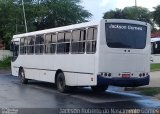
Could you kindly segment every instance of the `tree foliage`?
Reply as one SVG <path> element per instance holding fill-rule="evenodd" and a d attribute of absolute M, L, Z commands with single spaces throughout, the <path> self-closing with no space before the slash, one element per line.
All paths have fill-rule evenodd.
<path fill-rule="evenodd" d="M 80 0 L 24 0 L 24 2 L 26 17 L 28 29 L 28 32 L 50 28 L 68 25 L 70 24 L 74 24 L 88 21 L 92 15 L 80 5 Z M 0 3 L 0 38 L 8 44 L 13 34 L 17 34 L 26 32 L 25 31 L 24 20 L 22 8 L 22 0 L 1 0 Z"/>
<path fill-rule="evenodd" d="M 112 10 L 105 13 L 103 17 L 104 18 L 109 19 L 113 18 L 118 19 L 129 19 L 142 21 L 147 22 L 151 24 L 152 24 L 151 18 L 152 19 L 150 11 L 146 8 L 141 7 L 137 7 L 133 6 L 134 7 L 125 7 L 125 8 L 121 10 L 121 9 Z"/>
<path fill-rule="evenodd" d="M 160 5 L 158 5 L 158 6 L 153 9 L 155 9 L 152 14 L 153 14 L 153 19 L 156 24 L 160 27 Z"/>
<path fill-rule="evenodd" d="M 41 4 L 41 6 L 39 10 L 40 16 L 37 16 L 37 22 L 35 22 L 36 27 L 39 29 L 49 28 L 53 27 L 62 26 L 66 25 L 71 24 L 79 23 L 87 21 L 86 18 L 86 17 L 90 17 L 91 15 L 88 11 L 84 10 L 83 7 L 77 4 L 77 3 L 81 2 L 78 0 L 49 0 L 47 1 L 39 3 Z"/>
<path fill-rule="evenodd" d="M 117 19 L 126 19 L 126 15 L 124 14 L 123 10 L 116 8 L 118 9 L 112 10 L 111 10 L 105 13 L 103 17 L 103 18 L 108 19 L 114 19 L 112 18 Z"/>

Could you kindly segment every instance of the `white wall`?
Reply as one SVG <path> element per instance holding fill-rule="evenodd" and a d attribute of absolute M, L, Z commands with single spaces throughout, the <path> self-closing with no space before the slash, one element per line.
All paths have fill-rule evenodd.
<path fill-rule="evenodd" d="M 160 54 L 153 54 L 155 55 L 151 55 L 151 63 L 160 63 Z"/>
<path fill-rule="evenodd" d="M 0 59 L 1 61 L 4 57 L 8 56 L 11 56 L 11 52 L 8 50 L 0 50 Z"/>

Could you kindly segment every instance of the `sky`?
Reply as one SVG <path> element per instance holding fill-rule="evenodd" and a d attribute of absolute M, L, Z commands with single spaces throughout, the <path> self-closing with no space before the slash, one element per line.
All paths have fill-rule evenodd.
<path fill-rule="evenodd" d="M 125 7 L 132 6 L 136 5 L 135 4 L 135 0 L 80 0 L 82 1 L 81 4 L 84 8 L 93 14 L 92 18 L 89 20 L 98 20 L 102 18 L 104 13 L 107 11 L 117 9 L 115 8 L 119 8 L 121 9 Z M 160 5 L 160 0 L 137 0 L 137 5 L 140 6 L 148 8 L 151 12 L 152 11 L 155 9 L 152 7 L 157 7 L 155 6 Z"/>

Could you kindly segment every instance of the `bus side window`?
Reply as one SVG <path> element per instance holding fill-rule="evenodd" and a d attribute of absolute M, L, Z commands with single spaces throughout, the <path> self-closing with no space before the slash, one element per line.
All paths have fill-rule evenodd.
<path fill-rule="evenodd" d="M 21 55 L 24 54 L 24 44 L 25 38 L 20 38 L 20 53 Z"/>
<path fill-rule="evenodd" d="M 66 54 L 68 54 L 70 51 L 70 42 L 71 36 L 72 36 L 70 31 L 68 31 L 64 32 L 58 33 L 58 37 L 57 48 L 57 53 Z"/>
<path fill-rule="evenodd" d="M 89 28 L 88 27 L 87 40 L 87 45 L 86 52 L 89 53 L 95 53 L 96 51 L 96 47 L 97 33 L 97 28 L 93 27 Z"/>
<path fill-rule="evenodd" d="M 72 36 L 71 32 L 65 32 L 65 53 L 69 53 L 70 51 L 70 40 L 72 37 Z"/>
<path fill-rule="evenodd" d="M 34 36 L 30 36 L 26 39 L 28 39 L 27 42 L 27 53 L 30 54 L 34 54 L 34 43 L 35 37 Z"/>
<path fill-rule="evenodd" d="M 26 48 L 27 42 L 26 43 L 27 39 L 28 38 L 22 37 L 24 38 L 20 38 L 20 53 L 21 55 L 26 54 L 26 52 L 27 46 Z"/>
<path fill-rule="evenodd" d="M 24 54 L 28 53 L 27 52 L 27 38 L 28 37 L 24 38 Z"/>
<path fill-rule="evenodd" d="M 44 51 L 44 35 L 43 34 L 41 35 L 36 35 L 35 46 L 35 53 L 38 54 L 42 54 Z"/>
<path fill-rule="evenodd" d="M 19 45 L 15 44 L 14 43 L 14 47 L 13 56 L 16 57 L 19 55 Z"/>
<path fill-rule="evenodd" d="M 52 34 L 52 39 L 50 47 L 50 53 L 55 53 L 56 52 L 56 48 L 57 38 L 57 34 L 55 33 Z"/>
<path fill-rule="evenodd" d="M 56 33 L 51 33 L 53 34 L 49 33 L 51 34 L 46 34 L 45 39 L 45 53 L 55 53 L 56 47 L 56 40 L 57 36 Z"/>
<path fill-rule="evenodd" d="M 80 30 L 74 30 L 72 33 L 73 36 L 72 41 L 71 48 L 71 52 L 75 54 L 81 54 L 85 52 L 85 46 L 86 34 L 86 30 L 84 29 Z"/>
<path fill-rule="evenodd" d="M 52 34 L 46 34 L 45 37 L 45 53 L 50 53 L 50 48 L 52 40 Z"/>
<path fill-rule="evenodd" d="M 58 32 L 58 36 L 57 47 L 57 53 L 62 53 L 60 54 L 64 53 L 65 47 L 64 43 L 65 39 L 64 34 L 63 32 L 59 33 Z"/>

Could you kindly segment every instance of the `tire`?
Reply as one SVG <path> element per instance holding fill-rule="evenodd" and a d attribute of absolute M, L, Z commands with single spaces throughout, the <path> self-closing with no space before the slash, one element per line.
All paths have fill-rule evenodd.
<path fill-rule="evenodd" d="M 91 86 L 92 91 L 95 92 L 105 92 L 105 90 L 109 87 L 107 86 Z"/>
<path fill-rule="evenodd" d="M 66 86 L 65 77 L 63 73 L 61 72 L 59 73 L 58 74 L 56 80 L 56 82 L 57 90 L 62 93 L 64 93 L 68 91 L 68 87 Z"/>
<path fill-rule="evenodd" d="M 23 69 L 20 69 L 19 74 L 19 78 L 21 83 L 23 84 L 27 84 L 28 83 L 28 79 L 25 78 L 25 74 Z"/>

